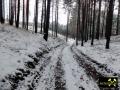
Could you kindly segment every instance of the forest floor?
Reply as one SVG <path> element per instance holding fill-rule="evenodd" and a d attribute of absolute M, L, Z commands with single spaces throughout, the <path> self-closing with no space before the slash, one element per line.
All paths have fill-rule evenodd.
<path fill-rule="evenodd" d="M 14 27 L 6 25 L 0 25 L 0 90 L 100 90 L 100 89 L 98 85 L 98 81 L 99 77 L 106 76 L 120 76 L 119 72 L 117 72 L 113 69 L 110 68 L 106 66 L 107 64 L 99 62 L 98 61 L 97 59 L 90 56 L 92 54 L 88 54 L 84 51 L 86 50 L 87 52 L 87 49 L 83 47 L 81 50 L 80 46 L 76 47 L 74 43 L 67 43 L 62 39 L 58 38 L 54 38 L 50 36 L 48 42 L 46 42 L 41 34 L 37 34 L 21 29 L 17 29 Z M 90 46 L 89 49 L 91 48 Z"/>

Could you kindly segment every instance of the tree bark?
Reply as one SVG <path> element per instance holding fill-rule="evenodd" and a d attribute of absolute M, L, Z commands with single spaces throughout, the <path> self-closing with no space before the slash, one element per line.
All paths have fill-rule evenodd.
<path fill-rule="evenodd" d="M 69 25 L 68 27 L 69 22 L 70 10 L 68 10 L 67 21 L 67 25 L 66 36 L 66 43 L 68 40 L 68 31 Z"/>
<path fill-rule="evenodd" d="M 36 0 L 36 7 L 35 11 L 36 9 L 35 14 L 35 33 L 37 33 L 38 21 L 38 0 Z"/>
<path fill-rule="evenodd" d="M 99 39 L 100 28 L 100 24 L 101 18 L 100 19 L 101 16 L 101 6 L 102 0 L 99 0 L 99 10 L 97 23 L 97 27 L 96 31 L 97 29 L 96 35 L 96 39 L 100 40 Z"/>
<path fill-rule="evenodd" d="M 91 44 L 92 46 L 94 42 L 94 38 L 95 28 L 95 22 L 96 18 L 95 20 L 96 16 L 95 14 L 96 8 L 95 10 L 96 4 L 96 0 L 94 0 L 94 6 L 93 19 L 93 24 L 92 37 Z"/>
<path fill-rule="evenodd" d="M 120 0 L 118 0 L 119 4 L 118 9 L 117 22 L 117 24 L 116 35 L 120 34 L 119 33 L 119 24 L 120 20 L 119 22 L 120 16 Z"/>
<path fill-rule="evenodd" d="M 20 11 L 20 0 L 18 0 L 18 4 L 17 17 L 16 26 L 18 29 L 19 25 L 19 21 Z"/>
<path fill-rule="evenodd" d="M 23 17 L 22 26 L 24 29 L 25 23 L 25 8 L 24 10 L 25 6 L 25 2 L 24 4 L 25 1 L 23 0 Z"/>
<path fill-rule="evenodd" d="M 80 26 L 80 0 L 78 0 L 78 9 L 77 13 L 78 11 L 77 20 L 77 24 L 76 37 L 76 45 L 78 45 L 78 38 Z"/>
<path fill-rule="evenodd" d="M 109 47 L 110 39 L 112 28 L 112 21 L 113 17 L 114 5 L 114 1 L 116 0 L 110 0 L 109 2 L 109 6 L 107 14 L 106 23 L 106 30 L 105 34 L 106 40 L 106 49 L 107 49 L 111 48 Z"/>
<path fill-rule="evenodd" d="M 47 9 L 46 18 L 45 22 L 46 20 L 45 24 L 46 22 L 45 27 L 44 34 L 43 38 L 47 41 L 48 39 L 48 35 L 49 23 L 50 14 L 50 10 L 51 0 L 47 0 Z"/>
<path fill-rule="evenodd" d="M 26 5 L 27 3 L 26 8 L 26 28 L 28 31 L 29 21 L 29 0 L 27 0 Z"/>

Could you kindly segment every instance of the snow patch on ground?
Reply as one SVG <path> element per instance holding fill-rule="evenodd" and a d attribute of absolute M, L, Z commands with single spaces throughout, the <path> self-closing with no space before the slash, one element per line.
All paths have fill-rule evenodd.
<path fill-rule="evenodd" d="M 40 33 L 36 34 L 34 33 L 30 31 L 31 32 L 21 29 L 16 29 L 15 27 L 11 26 L 4 24 L 6 25 L 0 25 L 0 78 L 4 77 L 5 75 L 13 73 L 17 68 L 22 68 L 24 67 L 24 63 L 28 61 L 32 61 L 32 59 L 27 56 L 31 54 L 33 55 L 36 53 L 34 52 L 40 51 L 40 50 L 45 48 L 48 47 L 48 48 L 53 47 L 53 45 L 61 44 L 57 42 L 61 41 L 58 39 L 54 39 L 50 37 L 49 38 L 47 43 L 43 38 L 43 35 L 39 34 Z"/>
<path fill-rule="evenodd" d="M 85 71 L 82 67 L 81 68 L 73 57 L 74 54 L 70 51 L 70 46 L 66 47 L 63 51 L 63 56 L 62 58 L 63 62 L 63 66 L 65 70 L 65 77 L 67 90 L 84 90 L 81 88 L 84 88 L 86 90 L 99 90 L 98 87 L 94 81 L 88 77 Z"/>
<path fill-rule="evenodd" d="M 90 43 L 90 42 L 89 40 L 86 44 L 85 42 L 83 47 L 79 45 L 77 48 L 85 54 L 87 55 L 94 60 L 95 60 L 99 63 L 106 65 L 108 68 L 117 73 L 120 73 L 120 36 L 115 36 L 111 38 L 110 48 L 109 50 L 105 49 L 105 39 L 99 41 L 95 40 L 94 45 L 95 46 L 91 46 Z"/>

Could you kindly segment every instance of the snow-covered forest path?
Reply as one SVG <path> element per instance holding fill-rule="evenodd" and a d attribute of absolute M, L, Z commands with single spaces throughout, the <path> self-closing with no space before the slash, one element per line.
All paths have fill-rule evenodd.
<path fill-rule="evenodd" d="M 0 76 L 0 90 L 100 90 L 99 86 L 98 85 L 98 80 L 100 76 L 105 76 L 120 75 L 115 73 L 101 64 L 90 58 L 79 50 L 74 43 L 70 44 L 66 43 L 63 39 L 50 37 L 48 42 L 46 42 L 42 39 L 42 35 L 39 35 L 22 30 L 19 30 L 9 26 L 7 27 L 8 28 L 4 27 L 1 29 L 0 37 L 2 38 L 0 41 L 0 56 L 1 60 L 0 62 L 2 63 L 0 67 L 1 72 L 3 72 Z M 19 66 L 21 63 L 21 67 L 16 67 Z M 7 65 L 7 67 L 4 66 Z"/>
<path fill-rule="evenodd" d="M 93 74 L 97 73 L 98 72 L 94 72 L 95 70 L 92 72 L 92 67 L 86 63 L 87 64 L 83 64 L 85 60 L 84 60 L 83 56 L 79 56 L 73 51 L 76 51 L 73 46 L 73 45 L 62 44 L 52 48 L 47 51 L 44 50 L 43 54 L 39 53 L 40 52 L 36 53 L 37 58 L 34 58 L 36 57 L 30 55 L 29 57 L 30 57 L 35 60 L 32 62 L 27 62 L 26 67 L 25 69 L 18 69 L 18 73 L 17 71 L 15 75 L 10 75 L 7 77 L 7 81 L 2 80 L 4 81 L 3 82 L 2 86 L 7 89 L 8 89 L 8 87 L 4 87 L 9 85 L 9 90 L 99 90 L 99 88 L 96 82 L 95 83 L 95 79 L 96 75 L 93 79 L 92 73 Z M 81 57 L 81 59 L 79 58 L 77 57 Z M 90 68 L 91 70 L 89 70 Z"/>

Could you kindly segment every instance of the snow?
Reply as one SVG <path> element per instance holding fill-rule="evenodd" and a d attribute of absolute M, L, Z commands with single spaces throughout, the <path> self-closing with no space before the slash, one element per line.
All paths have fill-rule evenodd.
<path fill-rule="evenodd" d="M 50 90 L 54 90 L 55 86 L 54 82 L 55 84 L 55 76 L 54 78 L 55 74 L 54 69 L 55 69 L 57 61 L 58 61 L 58 58 L 61 52 L 61 48 L 64 48 L 62 47 L 58 48 L 60 49 L 55 50 L 55 52 L 50 54 L 53 54 L 50 56 L 52 56 L 50 64 L 45 68 L 45 73 L 44 71 L 43 75 L 40 80 L 39 85 L 38 85 L 36 90 L 44 90 L 49 89 Z"/>
<path fill-rule="evenodd" d="M 85 68 L 80 67 L 76 61 L 73 57 L 74 55 L 70 50 L 70 46 L 66 47 L 63 51 L 63 58 L 62 56 L 63 62 L 63 66 L 65 70 L 65 77 L 67 90 L 82 90 L 81 86 L 82 87 L 86 90 L 99 90 L 98 87 L 94 81 L 88 77 L 84 69 Z"/>
<path fill-rule="evenodd" d="M 108 49 L 105 49 L 105 39 L 97 41 L 96 39 L 93 46 L 90 45 L 90 41 L 89 41 L 86 43 L 85 43 L 83 47 L 79 45 L 77 48 L 82 52 L 91 58 L 99 63 L 106 65 L 107 67 L 116 73 L 120 73 L 120 41 L 119 43 L 120 39 L 120 36 L 114 36 L 111 38 L 110 49 L 106 50 Z"/>
<path fill-rule="evenodd" d="M 47 43 L 43 38 L 43 35 L 39 34 L 40 33 L 36 34 L 32 31 L 27 31 L 23 29 L 17 29 L 14 27 L 6 24 L 4 25 L 0 25 L 0 80 L 7 76 L 8 75 L 15 75 L 16 72 L 20 72 L 16 70 L 19 69 L 17 68 L 22 69 L 26 70 L 26 69 L 30 71 L 30 75 L 29 73 L 28 76 L 23 76 L 24 80 L 19 81 L 16 90 L 25 90 L 29 89 L 29 85 L 34 84 L 36 90 L 54 90 L 56 87 L 56 83 L 58 78 L 61 79 L 61 84 L 65 85 L 66 90 L 84 90 L 82 89 L 89 90 L 99 90 L 97 83 L 91 75 L 88 75 L 86 70 L 90 71 L 81 65 L 82 62 L 78 62 L 78 60 L 82 60 L 86 61 L 82 63 L 87 63 L 88 64 L 92 67 L 96 69 L 99 73 L 107 73 L 103 70 L 102 72 L 98 71 L 101 70 L 99 67 L 88 59 L 88 61 L 80 52 L 79 54 L 78 50 L 83 53 L 97 62 L 102 64 L 106 66 L 111 70 L 117 73 L 120 73 L 120 47 L 120 36 L 116 36 L 112 37 L 109 51 L 105 49 L 105 39 L 99 41 L 95 40 L 94 46 L 90 46 L 90 41 L 89 41 L 83 45 L 85 46 L 81 47 L 80 45 L 76 48 L 74 44 L 72 44 L 76 41 L 68 37 L 68 41 L 66 44 L 65 41 L 66 40 L 65 36 L 58 34 L 58 38 L 51 37 L 49 34 L 49 38 Z M 44 55 L 39 58 L 39 62 L 36 64 L 34 69 L 29 68 L 29 69 L 25 67 L 25 63 L 29 61 L 33 63 L 33 59 L 28 56 L 30 55 L 35 56 L 38 58 L 35 53 L 38 52 L 44 52 L 42 51 L 47 49 L 48 53 L 41 53 Z M 7 89 L 10 88 L 10 85 L 9 80 L 6 80 L 6 83 L 9 83 L 6 87 Z M 77 55 L 82 58 L 77 60 L 77 57 L 75 58 Z M 4 84 L 4 82 L 0 82 L 0 86 Z M 58 71 L 62 73 L 59 75 Z M 51 31 L 48 32 L 51 34 Z"/>
<path fill-rule="evenodd" d="M 43 36 L 39 34 L 35 34 L 35 33 L 20 29 L 15 29 L 17 28 L 7 25 L 0 25 L 0 78 L 4 77 L 6 75 L 14 72 L 17 68 L 21 68 L 24 67 L 24 63 L 28 61 L 32 61 L 32 59 L 27 56 L 31 54 L 34 55 L 38 50 L 40 51 L 39 47 L 40 48 L 47 48 L 45 47 L 48 43 L 50 47 L 51 47 L 56 44 L 56 45 L 60 43 L 56 43 L 54 39 L 50 38 L 48 42 L 47 42 L 43 40 Z"/>

